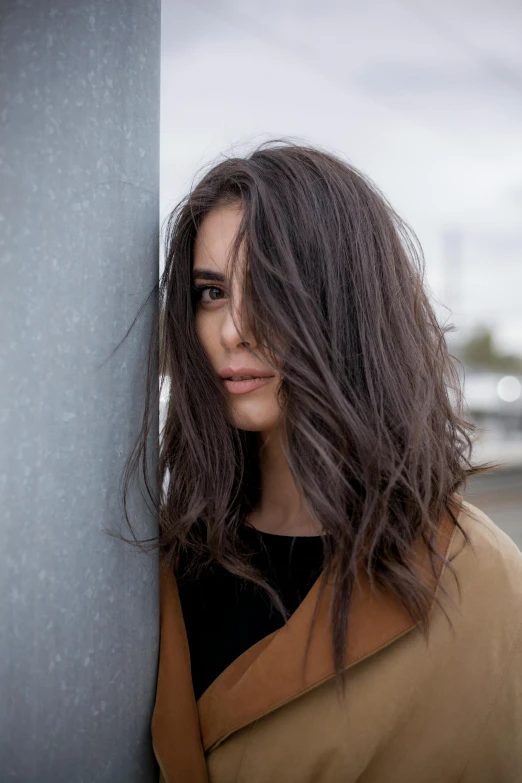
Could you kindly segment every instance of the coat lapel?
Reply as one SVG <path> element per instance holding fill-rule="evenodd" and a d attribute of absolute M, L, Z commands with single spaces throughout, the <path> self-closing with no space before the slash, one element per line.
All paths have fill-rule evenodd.
<path fill-rule="evenodd" d="M 180 783 L 187 780 L 193 783 L 207 783 L 208 779 L 202 745 L 196 704 L 192 684 L 189 649 L 175 577 L 171 570 L 160 565 L 160 648 L 156 698 L 151 728 L 154 751 L 165 783 Z"/>
<path fill-rule="evenodd" d="M 204 753 L 216 747 L 231 734 L 334 676 L 329 611 L 331 584 L 327 586 L 318 611 L 310 644 L 306 669 L 303 674 L 304 657 L 312 617 L 319 594 L 321 575 L 285 625 L 248 649 L 220 674 L 201 696 L 196 705 L 192 688 L 188 645 L 174 576 L 163 569 L 161 587 L 161 627 L 160 660 L 156 704 L 153 719 L 154 748 L 167 783 L 185 779 L 200 783 L 208 781 Z M 345 669 L 383 648 L 416 627 L 400 602 L 393 594 L 382 591 L 372 591 L 364 574 L 359 571 L 359 579 L 353 589 Z M 419 541 L 414 552 L 414 569 L 434 595 L 443 570 L 439 562 L 435 563 L 436 575 L 432 572 L 428 551 Z M 449 515 L 444 513 L 438 532 L 435 547 L 447 557 L 456 528 Z"/>

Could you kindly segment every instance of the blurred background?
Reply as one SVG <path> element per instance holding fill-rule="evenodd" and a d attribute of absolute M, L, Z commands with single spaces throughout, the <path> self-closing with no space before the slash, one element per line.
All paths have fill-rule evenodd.
<path fill-rule="evenodd" d="M 522 547 L 522 222 L 522 3 L 518 0 L 372 0 L 362 2 L 318 0 L 162 0 L 161 155 L 160 211 L 162 222 L 204 169 L 225 154 L 242 154 L 269 137 L 319 145 L 367 173 L 417 235 L 424 250 L 427 287 L 440 322 L 456 326 L 447 338 L 452 354 L 460 360 L 467 414 L 477 425 L 474 461 L 493 460 L 503 463 L 500 472 L 468 482 L 464 495 L 491 516 Z"/>

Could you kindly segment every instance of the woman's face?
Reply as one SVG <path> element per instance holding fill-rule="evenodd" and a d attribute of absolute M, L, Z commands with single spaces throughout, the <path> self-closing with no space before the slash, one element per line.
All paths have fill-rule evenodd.
<path fill-rule="evenodd" d="M 229 293 L 233 284 L 235 319 L 251 349 L 259 351 L 247 324 L 243 322 L 239 278 L 243 273 L 244 257 L 238 259 L 237 277 L 232 282 L 224 278 L 228 255 L 240 224 L 242 213 L 240 204 L 214 208 L 203 220 L 194 244 L 193 285 L 199 290 L 195 314 L 195 325 L 198 338 L 214 370 L 223 378 L 222 382 L 228 394 L 229 406 L 228 415 L 232 424 L 239 429 L 252 431 L 267 432 L 275 428 L 280 418 L 281 411 L 276 398 L 276 391 L 281 375 L 251 355 L 242 341 L 233 320 Z M 239 382 L 222 377 L 245 375 L 263 376 L 260 380 Z"/>

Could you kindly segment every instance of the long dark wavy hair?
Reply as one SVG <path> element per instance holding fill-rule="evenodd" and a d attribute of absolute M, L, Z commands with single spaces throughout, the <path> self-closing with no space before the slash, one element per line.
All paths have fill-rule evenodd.
<path fill-rule="evenodd" d="M 162 562 L 175 571 L 183 554 L 197 571 L 213 561 L 265 589 L 285 619 L 289 616 L 279 596 L 252 565 L 237 530 L 260 500 L 258 433 L 238 430 L 227 419 L 225 392 L 196 335 L 194 318 L 196 303 L 191 284 L 194 239 L 205 216 L 215 207 L 236 203 L 242 206 L 242 219 L 230 259 L 231 269 L 244 252 L 243 311 L 261 352 L 249 351 L 264 363 L 272 361 L 280 374 L 281 440 L 293 476 L 308 509 L 323 529 L 324 565 L 320 601 L 327 581 L 332 580 L 333 657 L 337 682 L 344 694 L 343 672 L 350 606 L 357 568 L 361 565 L 371 584 L 394 593 L 426 637 L 432 593 L 412 569 L 412 548 L 420 538 L 428 548 L 433 569 L 441 560 L 459 581 L 452 566 L 434 547 L 439 521 L 446 511 L 472 545 L 457 519 L 461 504 L 452 498 L 470 475 L 492 469 L 492 464 L 471 465 L 473 424 L 463 418 L 460 378 L 445 339 L 446 329 L 438 323 L 423 284 L 424 262 L 418 241 L 376 187 L 359 171 L 326 151 L 274 140 L 244 157 L 225 158 L 209 170 L 169 216 L 166 235 L 166 266 L 159 282 L 159 303 L 150 343 L 150 356 L 159 355 L 159 376 L 169 384 L 156 481 L 160 490 L 158 545 Z M 125 491 L 141 461 L 147 485 L 146 444 L 152 416 L 157 415 L 160 382 L 150 361 L 142 430 L 125 469 Z"/>

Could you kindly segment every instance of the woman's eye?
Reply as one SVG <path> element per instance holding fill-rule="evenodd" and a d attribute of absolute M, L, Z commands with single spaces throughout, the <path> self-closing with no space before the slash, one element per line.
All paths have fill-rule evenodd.
<path fill-rule="evenodd" d="M 197 302 L 210 303 L 208 302 L 218 301 L 219 294 L 223 294 L 223 290 L 221 288 L 214 286 L 193 286 Z M 209 298 L 203 296 L 207 291 L 209 294 Z M 217 291 L 217 297 L 215 296 Z"/>

